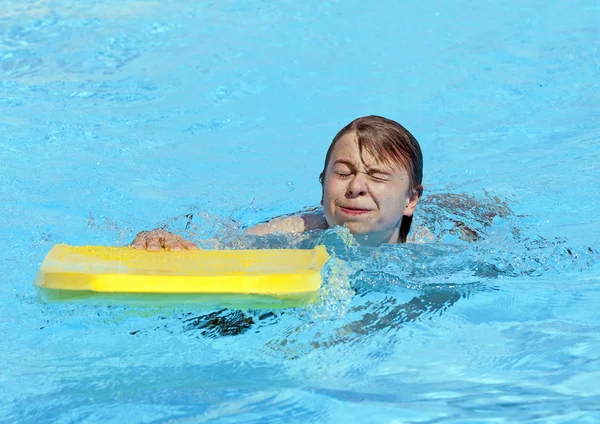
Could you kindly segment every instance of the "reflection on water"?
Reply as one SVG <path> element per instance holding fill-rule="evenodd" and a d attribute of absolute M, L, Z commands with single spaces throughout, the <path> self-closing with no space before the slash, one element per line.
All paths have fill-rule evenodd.
<path fill-rule="evenodd" d="M 203 336 L 211 338 L 223 336 L 228 336 L 241 334 L 250 329 L 253 324 L 275 317 L 274 312 L 269 312 L 263 313 L 257 316 L 253 316 L 250 314 L 246 314 L 241 311 L 231 311 L 226 309 L 222 309 L 207 314 L 185 319 L 185 328 L 188 330 L 198 330 Z"/>

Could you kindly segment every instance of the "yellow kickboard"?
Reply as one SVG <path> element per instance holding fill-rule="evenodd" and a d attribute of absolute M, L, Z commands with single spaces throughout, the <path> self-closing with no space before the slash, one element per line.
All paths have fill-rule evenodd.
<path fill-rule="evenodd" d="M 316 292 L 322 283 L 321 270 L 330 257 L 322 245 L 311 250 L 291 249 L 162 251 L 154 252 L 139 250 L 129 247 L 77 246 L 57 244 L 51 250 L 43 262 L 36 278 L 36 285 L 43 289 L 95 292 L 99 293 L 194 294 L 239 294 L 281 296 Z"/>

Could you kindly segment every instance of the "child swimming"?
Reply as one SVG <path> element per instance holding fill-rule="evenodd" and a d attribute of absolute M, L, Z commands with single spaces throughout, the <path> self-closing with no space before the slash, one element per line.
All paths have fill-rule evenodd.
<path fill-rule="evenodd" d="M 322 188 L 321 209 L 299 215 L 276 218 L 244 230 L 248 234 L 260 236 L 276 233 L 296 233 L 345 225 L 360 244 L 375 246 L 406 242 L 412 223 L 412 218 L 423 191 L 422 183 L 423 163 L 422 153 L 418 142 L 410 132 L 397 122 L 380 116 L 364 116 L 356 119 L 340 130 L 334 138 L 326 154 L 323 170 L 319 178 Z M 160 229 L 142 231 L 134 238 L 133 245 L 136 249 L 156 250 L 164 249 L 173 250 L 198 249 L 197 245 L 179 235 Z"/>

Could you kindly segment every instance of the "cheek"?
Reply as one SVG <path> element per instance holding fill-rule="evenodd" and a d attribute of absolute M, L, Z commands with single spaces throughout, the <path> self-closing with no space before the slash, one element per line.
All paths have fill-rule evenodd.
<path fill-rule="evenodd" d="M 330 179 L 329 180 L 325 180 L 324 184 L 323 195 L 323 202 L 326 203 L 334 198 L 340 189 L 338 184 L 334 181 Z"/>
<path fill-rule="evenodd" d="M 381 197 L 382 201 L 380 206 L 385 210 L 385 215 L 392 217 L 403 215 L 407 203 L 405 196 L 394 196 L 386 195 L 388 196 Z"/>

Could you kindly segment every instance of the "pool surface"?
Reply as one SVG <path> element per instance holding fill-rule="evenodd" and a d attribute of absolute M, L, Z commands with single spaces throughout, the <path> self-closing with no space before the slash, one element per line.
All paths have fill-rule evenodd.
<path fill-rule="evenodd" d="M 161 423 L 227 422 L 435 423 L 600 423 L 600 165 L 600 4 L 596 1 L 407 1 L 366 3 L 359 1 L 150 1 L 4 0 L 0 12 L 0 238 L 5 248 L 0 258 L 0 422 L 72 423 L 117 422 Z M 308 247 L 324 243 L 334 257 L 326 266 L 317 304 L 289 309 L 239 309 L 216 306 L 43 303 L 32 284 L 41 262 L 54 244 L 123 246 L 137 233 L 160 225 L 209 247 L 212 237 L 227 248 Z M 375 248 L 360 247 L 343 227 L 316 234 L 254 238 L 241 235 L 243 227 L 320 204 L 319 177 L 327 147 L 337 131 L 354 118 L 369 114 L 383 115 L 404 124 L 420 142 L 425 156 L 424 193 L 414 225 L 431 230 L 433 241 Z"/>

